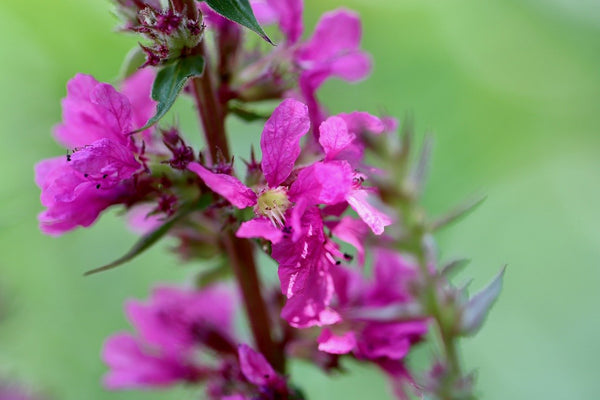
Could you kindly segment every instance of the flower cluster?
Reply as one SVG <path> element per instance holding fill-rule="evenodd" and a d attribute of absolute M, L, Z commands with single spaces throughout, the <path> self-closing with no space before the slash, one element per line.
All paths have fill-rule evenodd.
<path fill-rule="evenodd" d="M 398 398 L 425 391 L 439 399 L 470 398 L 472 378 L 462 373 L 453 343 L 458 336 L 475 333 L 500 289 L 496 281 L 484 295 L 469 299 L 464 290 L 452 287 L 445 278 L 456 263 L 439 272 L 430 234 L 444 224 L 428 222 L 418 202 L 426 155 L 412 168 L 410 131 L 399 140 L 397 120 L 360 111 L 331 115 L 317 97 L 317 90 L 331 77 L 353 82 L 364 78 L 371 70 L 371 58 L 360 49 L 361 25 L 356 13 L 342 8 L 323 15 L 310 38 L 303 41 L 302 0 L 172 1 L 163 9 L 158 1 L 118 1 L 118 9 L 127 21 L 126 29 L 153 43 L 141 45 L 146 57 L 139 70 L 122 82 L 120 91 L 87 75 L 78 75 L 69 82 L 63 104 L 63 122 L 54 129 L 57 140 L 68 148 L 67 155 L 39 162 L 35 170 L 44 210 L 38 218 L 43 232 L 54 235 L 93 224 L 103 210 L 120 203 L 127 208 L 129 223 L 143 237 L 126 256 L 98 270 L 111 268 L 136 256 L 166 234 L 179 239 L 174 251 L 183 259 L 217 260 L 215 269 L 200 271 L 191 288 L 157 287 L 148 302 L 130 301 L 124 308 L 136 332 L 115 334 L 106 341 L 102 356 L 109 369 L 104 382 L 108 389 L 165 387 L 179 383 L 204 386 L 207 399 L 304 399 L 286 372 L 287 360 L 302 357 L 328 372 L 343 371 L 342 364 L 348 357 L 374 366 L 386 373 Z M 224 120 L 228 115 L 263 121 L 260 162 L 252 149 L 243 174 L 230 156 Z M 193 96 L 201 120 L 206 147 L 194 150 L 177 126 L 155 126 L 181 92 Z M 421 380 L 406 361 L 413 347 L 426 339 L 430 323 L 436 324 L 446 353 Z M 278 25 L 282 43 L 268 50 L 247 40 L 243 25 L 260 33 L 258 23 Z M 253 253 L 263 251 L 277 264 L 278 287 L 262 286 Z M 236 309 L 245 309 L 253 339 L 233 329 Z M 262 100 L 277 100 L 273 110 L 267 117 L 253 108 Z M 217 282 L 234 276 L 238 287 Z"/>

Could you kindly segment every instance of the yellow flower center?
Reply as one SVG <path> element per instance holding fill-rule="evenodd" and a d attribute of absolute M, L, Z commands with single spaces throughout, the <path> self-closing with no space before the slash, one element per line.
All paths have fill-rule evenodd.
<path fill-rule="evenodd" d="M 274 189 L 267 189 L 262 191 L 259 195 L 254 210 L 257 215 L 261 215 L 266 217 L 277 227 L 285 227 L 285 212 L 291 205 L 291 204 L 288 198 L 286 189 L 280 186 Z"/>

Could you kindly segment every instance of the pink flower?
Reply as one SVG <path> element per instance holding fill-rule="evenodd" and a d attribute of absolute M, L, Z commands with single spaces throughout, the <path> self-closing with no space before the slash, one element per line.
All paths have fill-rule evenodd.
<path fill-rule="evenodd" d="M 44 233 L 52 235 L 59 235 L 78 226 L 86 227 L 92 224 L 97 218 L 101 211 L 113 204 L 118 203 L 127 190 L 126 187 L 112 187 L 104 190 L 100 184 L 88 179 L 84 174 L 74 169 L 63 156 L 42 161 L 35 166 L 35 180 L 41 191 L 40 199 L 43 206 L 48 209 L 39 214 L 40 228 Z"/>
<path fill-rule="evenodd" d="M 143 167 L 137 160 L 138 149 L 130 136 L 131 129 L 144 123 L 154 103 L 148 98 L 151 75 L 145 72 L 133 75 L 124 85 L 125 92 L 130 93 L 135 104 L 108 84 L 98 82 L 91 76 L 78 74 L 67 84 L 67 96 L 63 101 L 63 122 L 55 128 L 55 135 L 58 141 L 72 149 L 73 153 L 64 158 L 45 160 L 35 166 L 36 182 L 41 189 L 41 202 L 47 209 L 39 215 L 40 227 L 47 234 L 58 235 L 80 226 L 86 227 L 92 224 L 103 210 L 112 205 L 123 201 L 133 189 L 130 178 Z"/>
<path fill-rule="evenodd" d="M 348 127 L 343 118 L 335 116 L 329 118 L 321 124 L 319 140 L 325 154 L 325 160 L 314 164 L 302 170 L 299 174 L 297 179 L 290 189 L 290 195 L 305 198 L 307 203 L 334 204 L 345 201 L 356 211 L 359 216 L 371 229 L 375 234 L 379 235 L 383 233 L 384 227 L 390 225 L 392 221 L 387 215 L 373 206 L 369 191 L 361 187 L 365 177 L 354 171 L 349 161 L 345 160 L 345 156 L 361 153 L 360 149 L 355 142 L 356 136 Z"/>
<path fill-rule="evenodd" d="M 126 306 L 128 317 L 137 330 L 137 336 L 126 333 L 117 334 L 109 338 L 104 345 L 102 357 L 111 369 L 105 378 L 105 383 L 108 388 L 113 389 L 170 385 L 182 381 L 195 382 L 206 377 L 212 370 L 209 366 L 200 364 L 194 357 L 194 350 L 201 346 L 227 354 L 235 354 L 236 350 L 230 339 L 231 335 L 234 298 L 227 289 L 217 287 L 207 288 L 202 291 L 183 290 L 175 288 L 162 287 L 155 289 L 149 302 L 129 301 Z"/>
<path fill-rule="evenodd" d="M 335 244 L 326 238 L 323 229 L 323 222 L 318 208 L 313 206 L 306 210 L 300 222 L 302 235 L 296 240 L 292 240 L 288 235 L 281 241 L 272 245 L 272 256 L 279 264 L 278 270 L 282 292 L 288 299 L 280 315 L 291 325 L 298 328 L 303 328 L 333 324 L 339 321 L 341 317 L 329 305 L 334 293 L 334 284 L 331 272 L 336 263 L 335 257 L 341 255 Z"/>
<path fill-rule="evenodd" d="M 302 35 L 303 31 L 302 13 L 303 13 L 303 0 L 253 0 L 251 4 L 256 17 L 262 25 L 277 23 L 286 40 L 286 44 L 291 45 L 297 42 Z"/>
<path fill-rule="evenodd" d="M 342 8 L 325 14 L 320 19 L 310 40 L 302 45 L 295 54 L 295 59 L 302 71 L 299 80 L 299 86 L 311 112 L 311 121 L 315 127 L 324 119 L 324 113 L 317 101 L 316 92 L 326 79 L 333 77 L 337 77 L 353 83 L 367 76 L 371 69 L 371 61 L 369 56 L 360 49 L 361 34 L 361 26 L 360 19 L 356 13 Z"/>
<path fill-rule="evenodd" d="M 110 390 L 167 386 L 183 381 L 194 382 L 202 378 L 204 374 L 202 370 L 187 360 L 179 354 L 172 354 L 146 346 L 137 338 L 127 333 L 112 335 L 105 343 L 102 355 L 103 361 L 112 369 L 104 378 L 104 385 Z"/>
<path fill-rule="evenodd" d="M 263 154 L 261 165 L 266 184 L 258 193 L 246 186 L 236 178 L 230 175 L 213 173 L 197 163 L 191 163 L 188 168 L 197 174 L 210 189 L 226 198 L 231 204 L 238 208 L 254 207 L 257 218 L 242 225 L 238 233 L 239 237 L 264 237 L 274 242 L 278 241 L 281 237 L 278 226 L 282 227 L 285 220 L 285 213 L 291 204 L 287 194 L 287 186 L 282 184 L 290 175 L 300 152 L 300 138 L 308 132 L 310 125 L 308 118 L 308 111 L 305 105 L 293 99 L 286 99 L 275 110 L 265 125 L 261 140 L 261 147 Z M 270 220 L 274 224 L 270 227 L 266 220 Z"/>
<path fill-rule="evenodd" d="M 427 324 L 423 320 L 391 322 L 372 320 L 352 316 L 352 310 L 363 308 L 377 308 L 411 301 L 411 297 L 407 290 L 407 285 L 416 275 L 415 269 L 404 261 L 398 254 L 388 250 L 378 249 L 375 255 L 374 281 L 368 282 L 359 273 L 339 267 L 333 273 L 337 297 L 337 301 L 333 307 L 341 316 L 344 322 L 323 330 L 318 340 L 320 350 L 334 354 L 344 354 L 352 352 L 359 358 L 377 361 L 384 359 L 395 360 L 402 360 L 409 351 L 412 344 L 420 340 L 427 330 Z"/>

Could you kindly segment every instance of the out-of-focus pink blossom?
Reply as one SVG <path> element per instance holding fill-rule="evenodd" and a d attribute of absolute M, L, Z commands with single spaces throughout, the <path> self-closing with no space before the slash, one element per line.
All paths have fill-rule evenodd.
<path fill-rule="evenodd" d="M 365 280 L 360 273 L 339 267 L 332 272 L 335 284 L 336 301 L 332 306 L 341 316 L 344 323 L 323 329 L 319 339 L 319 349 L 334 354 L 341 354 L 352 352 L 359 358 L 376 361 L 381 359 L 400 360 L 406 356 L 412 344 L 420 340 L 427 331 L 427 324 L 423 320 L 391 322 L 385 322 L 352 316 L 352 310 L 363 308 L 378 308 L 411 301 L 411 297 L 408 291 L 408 284 L 416 277 L 416 270 L 402 259 L 400 255 L 390 250 L 378 249 L 375 256 L 375 264 L 374 277 L 372 281 Z"/>
<path fill-rule="evenodd" d="M 316 97 L 316 92 L 326 79 L 336 77 L 352 82 L 357 81 L 367 76 L 371 69 L 371 60 L 367 53 L 363 52 L 360 48 L 361 35 L 362 37 L 360 18 L 356 13 L 343 9 L 338 9 L 324 14 L 318 22 L 312 37 L 297 50 L 295 59 L 302 71 L 299 78 L 299 86 L 311 112 L 311 121 L 316 128 L 324 118 L 324 113 L 319 104 Z"/>
<path fill-rule="evenodd" d="M 213 370 L 195 358 L 195 348 L 208 348 L 227 353 L 235 353 L 235 348 L 231 343 L 233 309 L 235 300 L 230 291 L 223 287 L 215 287 L 207 288 L 202 291 L 185 290 L 169 287 L 162 287 L 155 289 L 149 302 L 129 301 L 126 306 L 127 314 L 138 335 L 123 333 L 114 335 L 107 340 L 101 353 L 110 370 L 104 380 L 109 389 L 162 386 L 182 381 L 195 382 L 205 377 Z"/>

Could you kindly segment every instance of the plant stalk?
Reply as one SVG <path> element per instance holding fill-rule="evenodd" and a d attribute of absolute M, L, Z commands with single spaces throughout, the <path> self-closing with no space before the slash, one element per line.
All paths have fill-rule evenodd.
<path fill-rule="evenodd" d="M 277 371 L 284 373 L 285 367 L 285 360 L 283 351 L 273 338 L 274 330 L 267 306 L 262 294 L 261 286 L 254 257 L 254 249 L 250 240 L 237 238 L 232 231 L 225 231 L 222 244 L 227 254 L 240 289 L 246 313 L 254 339 L 257 348 Z M 213 75 L 203 41 L 192 51 L 196 54 L 203 54 L 205 58 L 205 70 L 202 76 L 193 79 L 193 93 L 203 128 L 212 163 L 231 160 L 224 123 L 227 104 L 221 104 L 214 88 Z"/>

